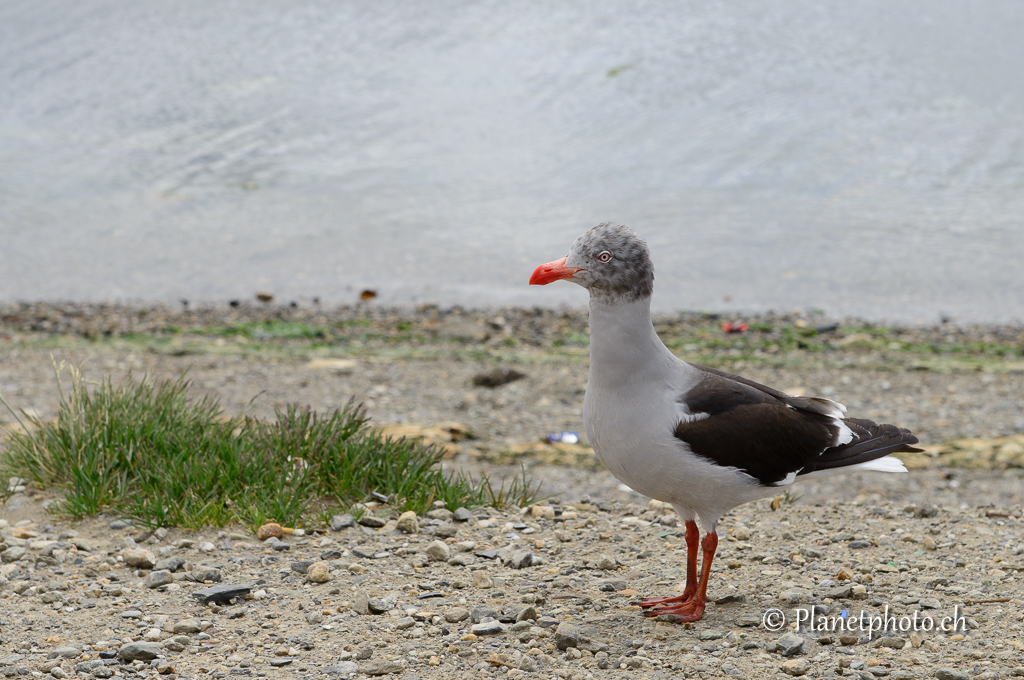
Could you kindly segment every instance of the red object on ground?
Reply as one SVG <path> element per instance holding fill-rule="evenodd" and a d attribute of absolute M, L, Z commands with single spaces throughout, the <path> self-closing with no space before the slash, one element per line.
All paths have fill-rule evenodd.
<path fill-rule="evenodd" d="M 730 322 L 726 322 L 722 324 L 722 329 L 727 333 L 736 333 L 743 332 L 748 330 L 748 324 L 742 323 L 734 324 Z"/>

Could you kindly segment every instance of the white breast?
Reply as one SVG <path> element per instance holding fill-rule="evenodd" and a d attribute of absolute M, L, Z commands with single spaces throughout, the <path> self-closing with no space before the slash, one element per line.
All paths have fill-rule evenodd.
<path fill-rule="evenodd" d="M 698 371 L 671 354 L 655 333 L 649 319 L 649 305 L 641 302 L 611 306 L 591 302 L 591 363 L 584 405 L 584 427 L 598 457 L 618 479 L 645 496 L 691 509 L 699 515 L 704 525 L 714 525 L 721 515 L 737 505 L 772 494 L 748 475 L 735 468 L 722 467 L 693 454 L 685 443 L 673 436 L 675 427 L 682 419 L 693 417 L 677 399 L 700 379 Z"/>

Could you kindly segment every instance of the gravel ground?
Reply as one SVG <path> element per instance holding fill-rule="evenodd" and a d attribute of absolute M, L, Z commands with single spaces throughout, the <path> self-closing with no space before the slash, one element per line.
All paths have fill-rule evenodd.
<path fill-rule="evenodd" d="M 822 676 L 984 678 L 1024 675 L 1021 641 L 1024 490 L 1020 471 L 932 467 L 903 475 L 857 474 L 798 484 L 774 512 L 768 500 L 738 508 L 723 520 L 709 607 L 702 621 L 686 627 L 644 619 L 629 603 L 640 596 L 668 594 L 680 580 L 684 553 L 672 513 L 623 487 L 602 468 L 541 465 L 527 460 L 528 472 L 552 496 L 542 508 L 471 512 L 467 522 L 440 513 L 418 518 L 416 534 L 399 530 L 385 508 L 376 512 L 389 523 L 379 529 L 357 525 L 283 537 L 288 550 L 277 550 L 240 528 L 147 535 L 108 516 L 66 525 L 43 508 L 55 497 L 49 490 L 13 494 L 1 509 L 0 670 L 5 675 L 129 675 L 320 677 L 395 673 L 395 677 L 682 678 Z M 124 309 L 108 313 L 53 313 L 46 322 L 66 323 L 67 337 L 3 317 L 12 334 L 0 351 L 0 389 L 11 404 L 51 418 L 59 398 L 50 358 L 82 366 L 87 379 L 146 374 L 165 379 L 188 369 L 196 393 L 217 396 L 230 413 L 245 409 L 262 416 L 293 400 L 327 410 L 354 398 L 365 403 L 376 423 L 416 426 L 456 421 L 475 436 L 454 446 L 445 466 L 504 474 L 492 454 L 537 441 L 550 431 L 578 430 L 586 376 L 585 348 L 557 347 L 549 340 L 578 332 L 578 319 L 542 312 L 500 319 L 512 330 L 473 339 L 478 329 L 497 326 L 493 313 L 441 318 L 445 338 L 461 327 L 462 341 L 431 345 L 426 357 L 419 341 L 368 341 L 341 352 L 318 349 L 246 351 L 233 337 L 208 338 L 187 350 L 145 342 L 81 341 L 73 323 L 112 324 Z M 859 415 L 908 425 L 928 444 L 954 437 L 994 437 L 1024 430 L 1024 374 L 1016 370 L 953 371 L 917 370 L 879 355 L 837 349 L 821 359 L 721 366 L 786 390 L 835 397 Z M 827 631 L 765 629 L 761 616 L 774 607 L 793 621 L 796 608 L 837 613 L 932 616 L 936 623 L 957 611 L 965 620 L 957 632 L 901 631 L 882 640 L 857 630 L 857 640 Z M 193 591 L 220 584 L 253 586 L 243 598 L 211 607 L 191 597 Z M 525 376 L 496 388 L 476 386 L 476 378 L 505 366 Z M 975 333 L 1013 341 L 1014 329 L 978 329 Z M 949 329 L 919 329 L 905 332 L 941 336 Z M 310 561 L 327 563 L 303 573 Z"/>
<path fill-rule="evenodd" d="M 568 492 L 593 489 L 594 495 L 556 499 L 526 510 L 458 512 L 436 511 L 398 528 L 395 517 L 378 529 L 336 519 L 335 529 L 262 545 L 247 531 L 143 533 L 105 517 L 65 526 L 45 514 L 46 493 L 12 496 L 4 510 L 4 542 L 0 626 L 3 674 L 49 673 L 57 678 L 72 674 L 201 677 L 315 677 L 388 674 L 409 678 L 491 677 L 627 678 L 843 676 L 858 678 L 969 677 L 935 674 L 943 669 L 985 679 L 1024 673 L 1021 607 L 1024 603 L 1021 478 L 984 471 L 960 472 L 951 480 L 942 469 L 895 475 L 863 474 L 817 483 L 800 500 L 771 511 L 770 500 L 744 506 L 725 517 L 710 592 L 715 599 L 700 622 L 688 627 L 646 619 L 629 603 L 640 596 L 670 593 L 681 577 L 685 549 L 671 510 L 618 489 L 605 473 L 564 470 L 551 481 Z M 816 604 L 818 615 L 882 616 L 931 618 L 936 625 L 954 614 L 964 616 L 956 632 L 897 631 L 895 635 L 864 631 L 767 630 L 762 623 L 766 610 L 779 609 L 790 621 Z M 191 593 L 218 583 L 252 586 L 245 596 L 217 606 L 201 605 Z M 996 507 L 973 507 L 970 497 Z"/>

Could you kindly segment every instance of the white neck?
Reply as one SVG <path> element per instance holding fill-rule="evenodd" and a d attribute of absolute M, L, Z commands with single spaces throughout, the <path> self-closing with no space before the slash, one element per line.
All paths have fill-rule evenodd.
<path fill-rule="evenodd" d="M 678 367 L 682 362 L 670 352 L 655 332 L 650 315 L 650 297 L 634 301 L 609 303 L 590 298 L 590 379 L 592 384 L 596 379 L 605 384 L 620 384 L 624 381 L 657 380 L 667 367 Z"/>

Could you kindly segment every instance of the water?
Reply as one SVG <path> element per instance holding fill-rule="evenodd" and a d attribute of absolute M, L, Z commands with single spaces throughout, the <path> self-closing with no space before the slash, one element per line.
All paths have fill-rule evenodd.
<path fill-rule="evenodd" d="M 967 3 L 940 0 L 841 2 L 603 2 L 561 7 L 544 2 L 156 2 L 9 0 L 0 5 L 0 299 L 227 300 L 267 289 L 283 300 L 353 301 L 362 288 L 375 288 L 382 304 L 584 305 L 584 291 L 564 283 L 540 289 L 525 286 L 535 265 L 562 256 L 575 236 L 602 220 L 624 221 L 649 238 L 657 271 L 655 306 L 660 310 L 821 308 L 832 314 L 930 323 L 945 314 L 962 321 L 1024 319 L 1024 40 L 1024 5 L 1013 0 Z"/>

